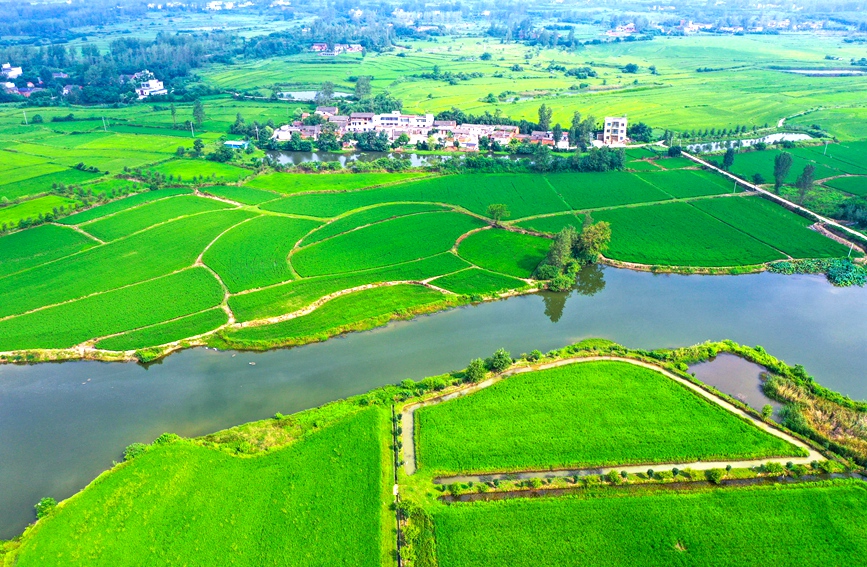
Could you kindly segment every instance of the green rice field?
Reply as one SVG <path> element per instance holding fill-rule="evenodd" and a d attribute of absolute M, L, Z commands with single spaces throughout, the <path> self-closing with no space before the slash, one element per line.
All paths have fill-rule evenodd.
<path fill-rule="evenodd" d="M 245 185 L 249 187 L 267 190 L 287 195 L 296 193 L 330 191 L 349 191 L 394 184 L 421 178 L 429 175 L 424 173 L 365 173 L 353 174 L 349 173 L 333 174 L 300 174 L 273 173 L 258 176 L 248 181 Z"/>
<path fill-rule="evenodd" d="M 519 288 L 525 285 L 523 281 L 507 276 L 476 268 L 472 268 L 436 278 L 432 281 L 433 285 L 454 293 L 467 295 L 488 294 Z"/>
<path fill-rule="evenodd" d="M 192 192 L 190 189 L 180 188 L 168 188 L 159 190 L 138 193 L 97 206 L 88 209 L 58 220 L 60 224 L 75 225 L 80 224 L 111 215 L 154 201 L 172 196 L 188 194 Z"/>
<path fill-rule="evenodd" d="M 823 183 L 825 185 L 856 196 L 867 196 L 867 176 L 854 176 L 850 177 L 840 177 L 828 180 Z"/>
<path fill-rule="evenodd" d="M 709 566 L 730 567 L 752 564 L 759 558 L 767 564 L 797 564 L 850 565 L 859 563 L 867 547 L 867 538 L 860 526 L 861 511 L 867 503 L 867 489 L 858 480 L 813 484 L 681 492 L 660 491 L 647 494 L 527 499 L 440 506 L 434 512 L 437 557 L 440 567 L 526 567 L 581 564 L 617 566 L 650 565 Z"/>
<path fill-rule="evenodd" d="M 799 449 L 758 429 L 658 372 L 623 362 L 586 362 L 515 375 L 473 394 L 416 411 L 416 447 L 418 468 L 440 473 L 495 472 L 636 464 L 670 463 L 725 459 L 799 455 Z"/>
<path fill-rule="evenodd" d="M 461 257 L 482 268 L 495 272 L 521 278 L 530 278 L 538 265 L 544 258 L 550 245 L 550 240 L 535 236 L 504 230 L 492 229 L 474 233 L 462 240 L 458 248 L 458 253 Z"/>
<path fill-rule="evenodd" d="M 244 456 L 244 430 L 210 436 L 225 441 L 179 440 L 153 444 L 150 449 L 97 480 L 36 526 L 16 553 L 16 565 L 23 567 L 61 563 L 71 566 L 111 566 L 147 563 L 165 565 L 188 561 L 194 557 L 201 564 L 334 566 L 339 565 L 379 566 L 388 555 L 384 534 L 389 521 L 383 502 L 388 463 L 382 458 L 385 442 L 384 413 L 376 408 L 332 413 L 327 405 L 284 422 L 258 424 L 263 430 L 288 439 L 259 454 Z"/>

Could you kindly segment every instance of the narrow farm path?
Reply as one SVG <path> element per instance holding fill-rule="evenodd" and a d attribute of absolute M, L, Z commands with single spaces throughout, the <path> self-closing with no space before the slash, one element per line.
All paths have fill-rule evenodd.
<path fill-rule="evenodd" d="M 64 226 L 70 228 L 91 239 L 101 245 L 106 242 L 96 237 L 75 225 L 62 225 L 55 223 L 51 223 L 57 226 Z"/>
<path fill-rule="evenodd" d="M 754 191 L 763 195 L 787 208 L 801 213 L 809 218 L 830 226 L 844 233 L 855 237 L 856 242 L 865 242 L 865 236 L 858 232 L 833 220 L 818 214 L 802 206 L 793 203 L 783 198 L 752 183 L 746 181 L 728 172 L 723 170 L 696 156 L 686 152 L 681 152 L 684 156 Z M 861 246 L 856 245 L 859 249 L 864 250 Z"/>
<path fill-rule="evenodd" d="M 754 466 L 769 462 L 804 464 L 825 459 L 820 453 L 800 440 L 756 418 L 750 414 L 681 377 L 656 365 L 628 358 L 608 356 L 596 356 L 566 359 L 548 363 L 518 368 L 442 396 L 404 407 L 402 413 L 402 440 L 406 474 L 413 475 L 417 469 L 414 438 L 415 434 L 414 415 L 419 408 L 434 405 L 471 394 L 497 383 L 510 376 L 533 371 L 544 370 L 572 364 L 600 361 L 614 361 L 628 363 L 655 371 L 678 383 L 711 402 L 740 417 L 749 421 L 762 430 L 807 451 L 807 457 L 791 457 L 748 460 L 714 461 L 681 463 L 677 462 L 622 466 L 600 467 L 554 471 L 550 470 L 524 471 L 516 473 L 465 475 L 438 478 L 437 482 L 443 483 L 484 481 L 497 479 L 528 478 L 603 474 L 611 470 L 633 472 L 645 472 L 648 467 L 671 466 L 701 470 L 731 466 L 737 468 Z"/>

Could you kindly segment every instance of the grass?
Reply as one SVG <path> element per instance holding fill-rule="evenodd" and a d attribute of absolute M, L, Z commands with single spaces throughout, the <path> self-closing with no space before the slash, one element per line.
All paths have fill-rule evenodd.
<path fill-rule="evenodd" d="M 858 565 L 867 549 L 867 540 L 860 526 L 861 511 L 867 503 L 867 491 L 859 481 L 840 481 L 831 483 L 682 492 L 664 491 L 618 497 L 582 498 L 577 497 L 524 499 L 436 507 L 434 516 L 439 567 L 522 567 L 577 564 L 616 566 L 649 565 L 708 566 L 734 566 L 754 564 L 759 556 L 764 564 Z"/>
<path fill-rule="evenodd" d="M 568 173 L 552 174 L 547 177 L 549 181 L 570 206 L 575 210 L 584 210 L 640 203 L 655 202 L 669 200 L 670 196 L 645 181 L 640 177 L 634 174 L 623 172 L 608 172 L 604 173 Z"/>
<path fill-rule="evenodd" d="M 155 191 L 149 191 L 135 194 L 100 205 L 91 208 L 58 220 L 60 224 L 75 225 L 80 224 L 133 208 L 156 200 L 177 195 L 190 194 L 192 190 L 184 188 L 168 188 Z"/>
<path fill-rule="evenodd" d="M 237 186 L 213 186 L 200 189 L 203 192 L 221 198 L 248 205 L 257 205 L 262 203 L 280 198 L 280 195 L 271 191 L 256 189 L 251 187 Z"/>
<path fill-rule="evenodd" d="M 202 268 L 193 268 L 157 279 L 0 321 L 0 351 L 46 348 L 68 348 L 91 339 L 165 321 L 198 312 L 218 305 L 223 300 L 223 292 L 219 284 L 209 272 Z"/>
<path fill-rule="evenodd" d="M 459 213 L 444 212 L 440 213 L 428 213 L 399 218 L 379 223 L 317 243 L 302 249 L 291 256 L 290 262 L 299 274 L 306 277 L 355 271 L 387 266 L 431 256 L 450 250 L 459 236 L 483 225 L 482 221 Z"/>
<path fill-rule="evenodd" d="M 18 204 L 4 207 L 0 207 L 0 225 L 16 226 L 19 221 L 27 219 L 36 219 L 47 214 L 52 213 L 56 209 L 64 208 L 70 210 L 79 203 L 76 200 L 56 195 L 48 195 L 25 201 Z"/>
<path fill-rule="evenodd" d="M 194 560 L 196 564 L 268 565 L 289 566 L 379 565 L 384 554 L 382 532 L 384 528 L 383 482 L 387 465 L 382 456 L 384 428 L 381 409 L 372 408 L 329 422 L 326 407 L 308 414 L 262 427 L 274 434 L 297 431 L 298 441 L 249 458 L 242 455 L 246 442 L 230 441 L 243 436 L 243 431 L 213 435 L 224 442 L 220 444 L 181 440 L 156 446 L 101 477 L 30 531 L 17 553 L 18 567 L 54 564 L 98 566 L 171 565 Z M 227 452 L 235 445 L 241 456 Z"/>
<path fill-rule="evenodd" d="M 356 292 L 333 299 L 311 313 L 282 322 L 263 326 L 245 328 L 227 333 L 225 337 L 232 345 L 249 347 L 297 344 L 314 340 L 320 340 L 349 331 L 364 329 L 383 324 L 395 315 L 411 312 L 417 308 L 440 303 L 445 299 L 440 292 L 418 285 L 395 285 L 375 288 Z"/>
<path fill-rule="evenodd" d="M 67 185 L 78 184 L 98 178 L 100 174 L 91 173 L 69 168 L 62 167 L 60 171 L 50 173 L 0 185 L 0 197 L 11 199 L 45 193 L 51 191 L 54 184 L 62 184 Z"/>
<path fill-rule="evenodd" d="M 683 170 L 672 170 L 637 175 L 637 176 L 677 199 L 723 194 L 734 192 L 734 182 L 730 183 L 719 175 L 703 171 Z"/>
<path fill-rule="evenodd" d="M 829 180 L 824 182 L 824 185 L 858 196 L 867 196 L 867 176 L 859 176 L 855 177 L 842 177 Z"/>
<path fill-rule="evenodd" d="M 467 263 L 451 253 L 443 253 L 429 258 L 377 269 L 337 276 L 327 276 L 298 280 L 245 294 L 232 296 L 229 300 L 229 304 L 237 320 L 241 322 L 276 316 L 296 311 L 331 293 L 364 285 L 394 281 L 417 281 L 457 271 L 468 267 Z"/>
<path fill-rule="evenodd" d="M 431 178 L 410 183 L 369 190 L 340 193 L 299 195 L 290 197 L 264 205 L 265 209 L 286 213 L 308 215 L 325 218 L 331 218 L 355 209 L 383 203 L 416 202 L 439 203 L 457 205 L 480 215 L 485 215 L 489 204 L 500 203 L 507 205 L 513 219 L 522 217 L 568 210 L 568 207 L 540 176 L 528 174 L 463 174 Z"/>
<path fill-rule="evenodd" d="M 516 226 L 530 230 L 550 234 L 555 234 L 559 232 L 568 225 L 580 230 L 583 226 L 584 216 L 570 213 L 559 215 L 537 218 L 516 223 Z"/>
<path fill-rule="evenodd" d="M 416 443 L 419 467 L 438 472 L 484 472 L 549 469 L 611 465 L 669 463 L 799 455 L 800 449 L 759 429 L 657 372 L 623 362 L 584 362 L 546 370 L 516 375 L 476 393 L 417 411 Z"/>
<path fill-rule="evenodd" d="M 341 217 L 323 226 L 305 237 L 302 241 L 302 245 L 306 246 L 336 235 L 344 233 L 357 228 L 402 216 L 425 212 L 442 211 L 442 206 L 430 204 L 391 204 L 378 206 Z"/>
<path fill-rule="evenodd" d="M 95 247 L 65 259 L 42 265 L 0 280 L 0 293 L 5 299 L 0 305 L 0 316 L 11 315 L 158 277 L 192 265 L 205 246 L 226 229 L 251 216 L 248 212 L 231 210 L 208 213 L 170 222 L 115 242 Z"/>
<path fill-rule="evenodd" d="M 529 278 L 546 255 L 551 243 L 550 239 L 503 230 L 494 229 L 477 232 L 467 237 L 460 244 L 458 250 L 459 255 L 470 262 L 482 268 L 499 273 L 522 278 Z"/>
<path fill-rule="evenodd" d="M 527 285 L 523 281 L 507 276 L 475 268 L 471 268 L 437 278 L 430 283 L 434 285 L 457 294 L 469 295 L 488 294 L 500 292 L 512 289 L 517 289 Z"/>
<path fill-rule="evenodd" d="M 158 324 L 147 328 L 127 332 L 121 335 L 101 340 L 94 345 L 98 348 L 119 351 L 139 349 L 161 345 L 209 332 L 227 323 L 229 317 L 222 308 L 214 308 L 198 313 L 192 314 L 177 320 Z"/>
<path fill-rule="evenodd" d="M 253 178 L 244 185 L 248 187 L 267 190 L 287 195 L 305 192 L 328 191 L 350 191 L 414 180 L 430 175 L 426 173 L 364 173 L 356 174 L 348 173 L 302 174 L 272 173 Z"/>
<path fill-rule="evenodd" d="M 692 266 L 700 267 L 752 265 L 785 258 L 783 254 L 750 236 L 702 212 L 686 203 L 670 203 L 656 205 L 608 210 L 594 213 L 594 220 L 610 222 L 612 231 L 612 239 L 606 256 L 621 261 L 655 265 Z"/>
<path fill-rule="evenodd" d="M 656 163 L 667 170 L 672 170 L 697 167 L 696 163 L 688 158 L 682 157 L 677 157 L 669 158 L 667 157 L 656 160 Z"/>
<path fill-rule="evenodd" d="M 294 279 L 287 259 L 290 252 L 301 237 L 319 225 L 314 221 L 273 216 L 261 216 L 239 225 L 220 237 L 203 255 L 203 262 L 218 273 L 228 289 L 233 293 L 274 284 Z"/>
<path fill-rule="evenodd" d="M 31 229 L 10 234 L 0 238 L 0 278 L 17 272 L 79 252 L 96 245 L 95 241 L 72 229 L 50 224 L 45 224 Z"/>
<path fill-rule="evenodd" d="M 252 171 L 227 164 L 199 159 L 175 159 L 146 169 L 168 176 L 173 176 L 176 182 L 193 183 L 195 178 L 204 178 L 208 180 L 215 180 L 221 182 L 235 182 L 252 175 Z"/>
<path fill-rule="evenodd" d="M 130 235 L 155 225 L 174 219 L 196 214 L 229 208 L 232 206 L 218 200 L 189 195 L 154 201 L 132 209 L 119 212 L 111 216 L 104 218 L 79 226 L 86 232 L 104 241 L 110 241 Z"/>
<path fill-rule="evenodd" d="M 846 256 L 849 248 L 815 231 L 809 230 L 810 221 L 765 199 L 749 198 L 724 198 L 695 201 L 691 205 L 705 212 L 771 246 L 795 258 L 828 258 Z"/>
<path fill-rule="evenodd" d="M 775 157 L 780 154 L 782 150 L 767 150 L 763 151 L 752 151 L 736 154 L 734 162 L 729 171 L 751 181 L 755 174 L 760 174 L 764 179 L 766 183 L 773 183 L 774 179 L 773 173 Z M 793 162 L 785 182 L 791 184 L 795 182 L 797 178 L 802 172 L 806 165 L 811 165 L 815 166 L 814 179 L 821 179 L 841 174 L 842 172 L 804 158 L 796 154 L 791 150 L 783 150 L 793 155 Z"/>

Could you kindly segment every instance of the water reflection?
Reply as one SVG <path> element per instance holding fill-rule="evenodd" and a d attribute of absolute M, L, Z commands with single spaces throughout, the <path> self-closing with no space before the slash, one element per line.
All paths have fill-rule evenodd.
<path fill-rule="evenodd" d="M 557 323 L 561 318 L 564 312 L 567 300 L 573 295 L 592 296 L 604 289 L 605 281 L 603 268 L 598 263 L 583 268 L 577 275 L 575 283 L 568 292 L 540 292 L 544 305 L 544 314 L 553 323 Z"/>

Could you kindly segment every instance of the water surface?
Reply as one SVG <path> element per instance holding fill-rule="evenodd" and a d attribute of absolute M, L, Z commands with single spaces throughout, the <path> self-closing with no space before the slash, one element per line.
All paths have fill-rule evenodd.
<path fill-rule="evenodd" d="M 862 371 L 867 345 L 867 288 L 833 288 L 822 276 L 765 274 L 734 276 L 661 275 L 608 268 L 587 270 L 571 294 L 542 293 L 448 311 L 304 347 L 257 354 L 194 349 L 179 353 L 147 368 L 135 364 L 84 362 L 0 367 L 0 538 L 13 537 L 33 518 L 33 505 L 43 496 L 67 498 L 120 458 L 124 447 L 132 442 L 149 442 L 166 430 L 192 437 L 280 412 L 286 414 L 408 378 L 418 378 L 465 367 L 469 360 L 505 347 L 515 355 L 537 349 L 545 351 L 590 337 L 604 337 L 634 348 L 661 348 L 729 338 L 747 345 L 760 345 L 789 364 L 800 363 L 824 385 L 859 399 L 867 398 L 867 384 Z"/>

